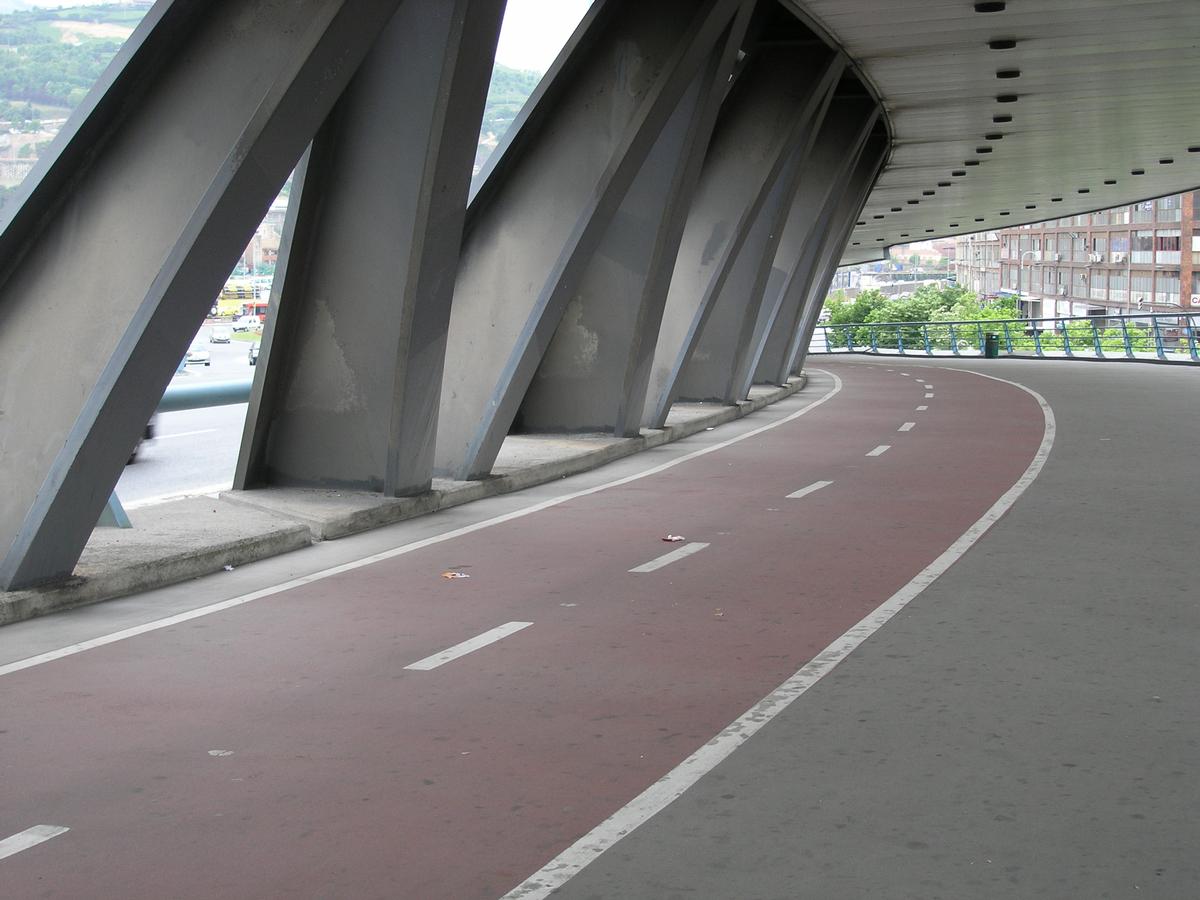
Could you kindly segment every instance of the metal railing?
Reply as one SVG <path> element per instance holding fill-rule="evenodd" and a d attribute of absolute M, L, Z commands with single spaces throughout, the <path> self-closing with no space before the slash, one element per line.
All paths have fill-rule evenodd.
<path fill-rule="evenodd" d="M 818 324 L 809 348 L 809 353 L 864 353 L 939 356 L 986 356 L 988 336 L 992 334 L 997 355 L 1017 357 L 1115 359 L 1138 359 L 1193 364 L 1200 363 L 1200 313 L 1182 313 L 960 321 Z"/>

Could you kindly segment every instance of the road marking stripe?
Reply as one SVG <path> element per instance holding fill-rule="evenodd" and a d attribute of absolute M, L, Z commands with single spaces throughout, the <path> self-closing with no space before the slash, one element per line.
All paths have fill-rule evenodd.
<path fill-rule="evenodd" d="M 916 406 L 916 411 L 927 411 L 929 407 L 926 405 L 921 405 L 917 407 Z"/>
<path fill-rule="evenodd" d="M 788 499 L 799 499 L 833 484 L 833 481 L 818 481 L 810 485 L 785 496 Z"/>
<path fill-rule="evenodd" d="M 930 384 L 924 384 L 923 386 L 925 390 L 933 390 L 933 386 Z"/>
<path fill-rule="evenodd" d="M 0 841 L 0 860 L 14 855 L 69 831 L 69 828 L 60 826 L 38 825 L 25 830 Z"/>
<path fill-rule="evenodd" d="M 126 511 L 157 505 L 176 500 L 200 496 L 212 496 L 231 489 L 232 485 L 231 480 L 222 483 L 191 488 L 181 492 L 153 496 L 128 502 L 121 502 Z"/>
<path fill-rule="evenodd" d="M 898 428 L 898 432 L 909 432 L 915 427 L 916 423 L 914 422 L 905 422 Z"/>
<path fill-rule="evenodd" d="M 1042 408 L 1046 428 L 1040 447 L 1023 475 L 979 520 L 916 577 L 835 641 L 686 760 L 503 897 L 502 900 L 544 900 L 592 862 L 675 800 L 829 673 L 955 563 L 992 527 L 1028 488 L 1042 470 L 1053 445 L 1056 431 L 1055 416 L 1043 396 L 1020 384 L 980 373 L 958 370 L 1009 384 L 1033 396 Z"/>
<path fill-rule="evenodd" d="M 877 457 L 888 451 L 892 445 L 880 445 L 865 455 L 868 457 Z"/>
<path fill-rule="evenodd" d="M 449 648 L 404 667 L 408 670 L 429 671 L 489 645 L 531 626 L 533 622 L 509 622 Z"/>
<path fill-rule="evenodd" d="M 844 383 L 835 373 L 815 368 L 811 370 L 829 376 L 835 385 L 822 396 L 794 412 L 727 440 L 703 447 L 645 470 L 588 488 L 574 491 L 469 525 L 296 578 L 289 581 L 185 612 L 70 645 L 0 666 L 0 676 L 6 675 L 226 610 L 447 541 L 513 520 L 586 496 L 646 478 L 705 455 L 716 452 L 791 422 L 819 407 L 841 392 Z"/>
<path fill-rule="evenodd" d="M 667 553 L 638 567 L 628 570 L 631 573 L 650 573 L 694 554 L 708 547 L 710 543 L 698 542 L 691 542 L 678 549 Z"/>
<path fill-rule="evenodd" d="M 930 392 L 928 392 L 924 394 L 924 398 L 926 399 L 930 399 L 934 398 L 934 393 Z"/>
<path fill-rule="evenodd" d="M 909 373 L 901 372 L 900 374 L 904 377 L 909 377 Z"/>
<path fill-rule="evenodd" d="M 203 429 L 163 435 L 158 435 L 151 439 L 155 441 L 179 438 L 188 437 L 210 433 L 214 433 L 219 430 L 212 427 L 208 429 Z"/>

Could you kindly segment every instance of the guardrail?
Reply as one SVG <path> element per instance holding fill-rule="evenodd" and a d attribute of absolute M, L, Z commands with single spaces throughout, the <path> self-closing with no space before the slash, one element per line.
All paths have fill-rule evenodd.
<path fill-rule="evenodd" d="M 1134 359 L 1191 364 L 1200 363 L 1200 314 L 1184 312 L 1114 316 L 1091 316 L 990 320 L 824 324 L 818 325 L 810 344 L 809 353 L 864 353 L 937 356 L 999 356 L 1047 358 Z M 994 338 L 990 349 L 988 335 Z"/>

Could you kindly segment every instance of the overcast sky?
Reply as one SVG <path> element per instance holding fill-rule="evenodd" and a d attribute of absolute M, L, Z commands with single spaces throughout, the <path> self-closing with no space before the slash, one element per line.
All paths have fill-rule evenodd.
<path fill-rule="evenodd" d="M 497 50 L 497 61 L 512 68 L 546 71 L 590 5 L 591 0 L 508 0 L 504 23 Z"/>

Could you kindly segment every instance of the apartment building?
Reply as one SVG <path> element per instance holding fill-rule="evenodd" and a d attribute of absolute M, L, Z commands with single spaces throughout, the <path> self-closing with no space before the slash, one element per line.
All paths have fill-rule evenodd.
<path fill-rule="evenodd" d="M 1200 235 L 1196 221 L 1196 191 L 1116 208 L 997 231 L 962 236 L 958 240 L 956 269 L 959 283 L 985 297 L 1016 296 L 1023 315 L 1031 317 L 1082 315 L 1144 311 L 1167 312 L 1180 308 L 1200 313 Z"/>

